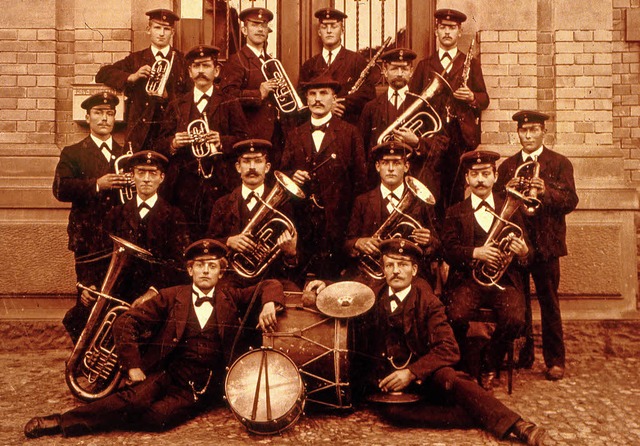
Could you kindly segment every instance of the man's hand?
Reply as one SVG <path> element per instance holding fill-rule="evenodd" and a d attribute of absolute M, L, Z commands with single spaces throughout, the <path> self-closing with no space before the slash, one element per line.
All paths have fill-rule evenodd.
<path fill-rule="evenodd" d="M 372 256 L 376 256 L 380 254 L 379 245 L 380 247 L 381 240 L 377 238 L 369 237 L 364 238 L 359 238 L 354 245 L 355 249 L 365 254 Z"/>
<path fill-rule="evenodd" d="M 431 233 L 429 229 L 425 228 L 416 228 L 412 233 L 411 237 L 418 245 L 427 246 L 431 241 Z"/>
<path fill-rule="evenodd" d="M 145 293 L 140 296 L 131 304 L 131 308 L 135 308 L 138 307 L 149 300 L 153 298 L 159 294 L 155 288 L 149 288 Z"/>
<path fill-rule="evenodd" d="M 293 175 L 292 180 L 297 184 L 302 187 L 306 182 L 310 180 L 311 178 L 308 172 L 306 171 L 301 170 L 297 170 Z"/>
<path fill-rule="evenodd" d="M 453 94 L 454 98 L 463 101 L 467 103 L 471 103 L 475 100 L 475 96 L 473 92 L 466 86 L 462 86 L 456 90 Z"/>
<path fill-rule="evenodd" d="M 140 79 L 142 78 L 147 79 L 151 74 L 151 66 L 149 65 L 145 65 L 141 67 L 136 71 L 136 72 L 129 75 L 127 79 L 127 82 L 131 83 L 135 83 L 136 82 Z"/>
<path fill-rule="evenodd" d="M 272 302 L 265 303 L 261 312 L 259 316 L 259 321 L 258 325 L 262 330 L 264 332 L 274 332 L 277 324 L 275 304 L 276 303 Z"/>
<path fill-rule="evenodd" d="M 346 107 L 344 104 L 344 98 L 343 100 L 342 98 L 335 101 L 332 107 L 332 114 L 342 118 L 344 114 L 346 111 Z"/>
<path fill-rule="evenodd" d="M 192 139 L 189 133 L 185 131 L 186 132 L 179 132 L 175 134 L 174 138 L 171 143 L 171 153 L 174 154 L 177 149 L 191 144 Z"/>
<path fill-rule="evenodd" d="M 384 392 L 397 392 L 403 390 L 417 378 L 409 369 L 402 369 L 395 371 L 381 380 L 379 384 L 379 388 Z"/>
<path fill-rule="evenodd" d="M 412 147 L 416 147 L 419 142 L 419 137 L 410 130 L 402 128 L 398 128 L 392 132 L 393 136 L 396 141 L 402 142 Z"/>
<path fill-rule="evenodd" d="M 269 93 L 274 91 L 277 87 L 277 82 L 275 79 L 271 79 L 261 83 L 259 88 L 261 95 L 261 99 L 264 100 L 269 94 Z"/>
<path fill-rule="evenodd" d="M 217 150 L 221 145 L 221 140 L 220 133 L 216 131 L 212 131 L 210 130 L 205 136 L 205 141 L 209 143 L 212 143 L 216 148 Z"/>
<path fill-rule="evenodd" d="M 142 369 L 138 368 L 133 368 L 128 370 L 128 380 L 129 384 L 131 384 L 143 381 L 146 379 L 146 376 Z"/>
<path fill-rule="evenodd" d="M 83 290 L 80 296 L 80 299 L 83 306 L 87 307 L 91 307 L 95 302 L 97 298 L 98 297 L 94 294 L 86 290 Z M 87 287 L 93 290 L 97 290 L 96 286 L 94 285 L 90 285 L 92 286 Z"/>
<path fill-rule="evenodd" d="M 297 239 L 298 239 L 296 230 L 292 235 L 287 229 L 277 238 L 277 245 L 282 251 L 285 256 L 290 257 L 295 257 L 297 252 Z"/>
<path fill-rule="evenodd" d="M 522 258 L 526 257 L 529 251 L 528 247 L 522 238 L 513 238 L 511 241 L 510 247 L 509 249 L 517 256 Z"/>
<path fill-rule="evenodd" d="M 304 291 L 312 291 L 316 293 L 317 294 L 324 290 L 326 287 L 326 283 L 321 280 L 317 280 L 317 279 L 309 282 L 305 287 Z"/>
<path fill-rule="evenodd" d="M 96 180 L 97 185 L 99 190 L 103 190 L 118 189 L 125 187 L 128 183 L 126 176 L 122 174 L 109 173 L 104 175 Z"/>
<path fill-rule="evenodd" d="M 475 259 L 486 262 L 493 267 L 497 267 L 500 265 L 503 254 L 497 247 L 493 246 L 483 246 L 478 247 L 474 248 L 472 257 Z"/>
<path fill-rule="evenodd" d="M 247 235 L 242 233 L 235 236 L 232 236 L 227 239 L 227 246 L 234 251 L 239 252 L 245 252 L 254 250 L 257 246 L 255 242 Z"/>
<path fill-rule="evenodd" d="M 545 183 L 543 179 L 534 177 L 531 180 L 530 188 L 531 187 L 537 188 L 537 197 L 541 197 L 545 194 L 546 190 Z"/>

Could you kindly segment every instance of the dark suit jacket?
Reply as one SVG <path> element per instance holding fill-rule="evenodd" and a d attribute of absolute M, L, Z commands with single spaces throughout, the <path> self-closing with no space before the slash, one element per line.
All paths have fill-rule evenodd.
<path fill-rule="evenodd" d="M 120 203 L 118 190 L 108 190 L 97 192 L 96 187 L 97 179 L 108 173 L 115 173 L 90 136 L 81 141 L 62 150 L 56 169 L 53 185 L 53 194 L 59 201 L 72 203 L 67 230 L 69 238 L 68 249 L 79 255 L 93 253 L 111 249 L 113 244 L 107 233 L 103 228 L 105 217 L 109 210 Z M 113 155 L 117 157 L 123 154 L 122 147 L 113 140 Z"/>
<path fill-rule="evenodd" d="M 545 194 L 541 198 L 542 204 L 534 216 L 523 216 L 524 223 L 531 238 L 537 257 L 544 260 L 567 255 L 565 215 L 573 211 L 576 207 L 579 201 L 576 191 L 572 165 L 568 158 L 545 147 L 538 160 L 540 164 L 540 177 L 545 183 Z M 504 161 L 498 168 L 499 176 L 495 186 L 495 190 L 504 190 L 505 185 L 513 176 L 517 167 L 522 163 L 522 156 L 520 151 Z"/>
<path fill-rule="evenodd" d="M 115 90 L 124 92 L 126 98 L 127 142 L 131 142 L 134 152 L 145 149 L 154 150 L 157 136 L 157 129 L 161 119 L 168 102 L 189 91 L 193 85 L 188 72 L 188 66 L 182 54 L 172 47 L 168 56 L 170 60 L 172 53 L 176 53 L 165 90 L 167 97 L 163 98 L 150 97 L 146 92 L 147 79 L 141 78 L 134 84 L 127 83 L 127 77 L 145 65 L 153 66 L 156 59 L 149 46 L 148 48 L 132 53 L 123 59 L 112 64 L 101 67 L 96 75 L 96 82 L 105 84 Z"/>

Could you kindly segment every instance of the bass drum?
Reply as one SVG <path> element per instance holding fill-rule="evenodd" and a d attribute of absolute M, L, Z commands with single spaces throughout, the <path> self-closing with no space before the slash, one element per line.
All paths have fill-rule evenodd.
<path fill-rule="evenodd" d="M 349 381 L 349 356 L 350 348 L 349 323 L 348 319 L 339 319 L 326 316 L 315 309 L 303 306 L 301 293 L 285 293 L 285 311 L 278 315 L 276 332 L 263 334 L 263 346 L 286 353 L 298 367 L 306 386 L 306 401 L 319 408 L 338 409 L 352 409 L 351 389 Z"/>
<path fill-rule="evenodd" d="M 225 382 L 225 397 L 233 414 L 251 432 L 265 435 L 278 433 L 293 425 L 298 419 L 304 410 L 304 386 L 297 367 L 292 360 L 283 353 L 269 349 L 263 348 L 245 353 L 236 360 L 228 371 Z"/>

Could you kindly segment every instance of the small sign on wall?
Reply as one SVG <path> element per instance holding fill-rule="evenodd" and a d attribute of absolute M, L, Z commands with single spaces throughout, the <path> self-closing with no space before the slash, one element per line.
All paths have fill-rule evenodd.
<path fill-rule="evenodd" d="M 86 111 L 81 106 L 82 102 L 91 95 L 107 91 L 117 95 L 120 101 L 116 109 L 116 122 L 124 122 L 124 95 L 102 84 L 72 84 L 73 92 L 73 120 L 75 121 L 86 122 Z"/>

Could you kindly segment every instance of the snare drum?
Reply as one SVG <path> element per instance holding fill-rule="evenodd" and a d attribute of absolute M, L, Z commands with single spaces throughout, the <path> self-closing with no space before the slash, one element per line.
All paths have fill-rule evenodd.
<path fill-rule="evenodd" d="M 297 367 L 292 360 L 283 353 L 269 349 L 262 348 L 245 353 L 236 360 L 229 370 L 225 382 L 225 396 L 232 412 L 249 431 L 258 434 L 274 434 L 282 431 L 293 425 L 297 421 L 304 409 L 304 386 Z"/>

